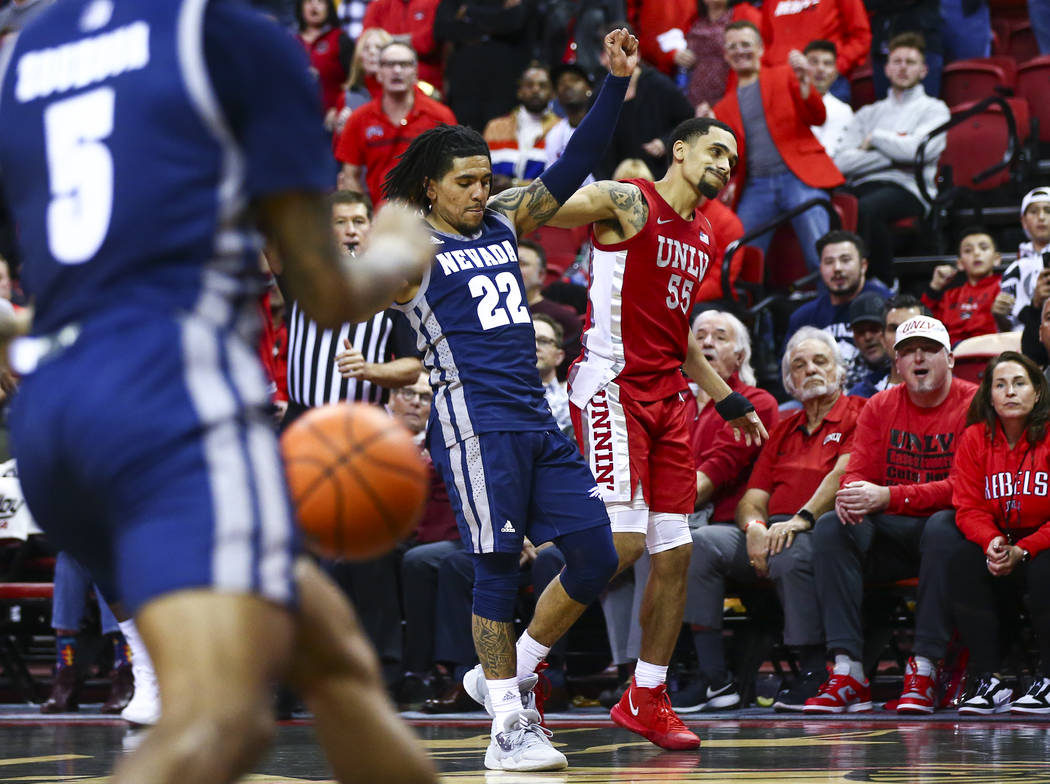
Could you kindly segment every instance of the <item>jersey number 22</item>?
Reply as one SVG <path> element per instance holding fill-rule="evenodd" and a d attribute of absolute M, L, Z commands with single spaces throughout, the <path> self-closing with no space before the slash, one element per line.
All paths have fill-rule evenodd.
<path fill-rule="evenodd" d="M 482 274 L 471 277 L 468 286 L 473 299 L 480 299 L 477 306 L 477 312 L 482 328 L 488 330 L 514 323 L 523 324 L 531 323 L 532 319 L 523 301 L 522 289 L 513 273 L 507 271 L 499 273 L 492 278 Z"/>

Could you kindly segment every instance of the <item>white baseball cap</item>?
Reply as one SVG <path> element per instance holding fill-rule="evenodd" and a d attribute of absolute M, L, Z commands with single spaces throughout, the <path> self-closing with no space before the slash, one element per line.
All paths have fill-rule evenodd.
<path fill-rule="evenodd" d="M 1050 202 L 1050 187 L 1040 186 L 1032 190 L 1025 195 L 1022 200 L 1020 212 L 1022 218 L 1028 207 L 1033 203 L 1046 202 Z"/>
<path fill-rule="evenodd" d="M 910 318 L 898 326 L 896 332 L 894 347 L 896 350 L 904 341 L 914 338 L 925 338 L 941 344 L 947 351 L 951 352 L 951 342 L 948 332 L 941 321 L 931 317 L 921 315 Z"/>

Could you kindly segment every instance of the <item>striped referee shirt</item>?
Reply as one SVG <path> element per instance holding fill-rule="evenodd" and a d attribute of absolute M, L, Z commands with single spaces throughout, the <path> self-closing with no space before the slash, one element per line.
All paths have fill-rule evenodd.
<path fill-rule="evenodd" d="M 401 313 L 393 309 L 380 312 L 364 322 L 343 324 L 339 329 L 322 329 L 305 315 L 297 302 L 292 302 L 288 327 L 288 393 L 290 401 L 304 407 L 314 407 L 340 401 L 365 402 L 384 405 L 389 399 L 389 390 L 366 380 L 342 377 L 336 365 L 336 356 L 345 350 L 344 340 L 349 339 L 351 345 L 363 354 L 366 363 L 383 363 L 399 357 L 418 356 L 411 330 Z"/>

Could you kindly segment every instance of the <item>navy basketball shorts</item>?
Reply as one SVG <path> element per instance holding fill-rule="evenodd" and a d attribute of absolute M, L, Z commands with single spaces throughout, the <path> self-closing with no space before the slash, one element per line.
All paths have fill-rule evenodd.
<path fill-rule="evenodd" d="M 29 509 L 56 548 L 67 551 L 85 566 L 110 602 L 120 601 L 132 613 L 154 597 L 185 589 L 210 589 L 223 592 L 255 594 L 284 605 L 296 601 L 291 566 L 299 543 L 276 439 L 265 408 L 268 401 L 264 376 L 250 340 L 193 315 L 178 319 L 139 312 L 111 314 L 84 327 L 77 341 L 26 376 L 12 406 L 10 423 L 20 479 Z"/>
<path fill-rule="evenodd" d="M 575 445 L 558 430 L 544 431 L 498 432 L 478 434 L 448 447 L 434 439 L 431 445 L 431 458 L 442 474 L 465 547 L 475 553 L 520 553 L 524 536 L 537 545 L 565 534 L 609 524 L 608 516 L 593 478 Z"/>

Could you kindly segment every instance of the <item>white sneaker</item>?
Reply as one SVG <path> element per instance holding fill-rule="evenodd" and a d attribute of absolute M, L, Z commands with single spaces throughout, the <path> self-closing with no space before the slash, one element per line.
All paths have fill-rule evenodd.
<path fill-rule="evenodd" d="M 123 719 L 133 724 L 151 726 L 159 721 L 161 710 L 160 700 L 155 671 L 145 646 L 132 620 L 120 623 L 120 627 L 131 650 L 132 656 L 132 673 L 134 681 L 134 692 L 131 700 L 120 714 Z"/>
<path fill-rule="evenodd" d="M 491 703 L 483 670 L 480 663 L 463 675 L 463 686 L 468 695 L 475 700 L 478 704 L 483 706 L 490 717 L 495 716 Z M 536 674 L 532 674 L 518 681 L 519 690 L 522 696 L 522 707 L 531 710 L 535 710 L 535 697 L 533 691 L 540 677 Z"/>
<path fill-rule="evenodd" d="M 554 734 L 541 725 L 539 713 L 534 710 L 522 709 L 506 717 L 503 731 L 496 734 L 491 740 L 485 756 L 485 767 L 491 770 L 520 771 L 536 771 L 559 770 L 567 767 L 567 758 L 552 746 L 549 739 Z"/>

